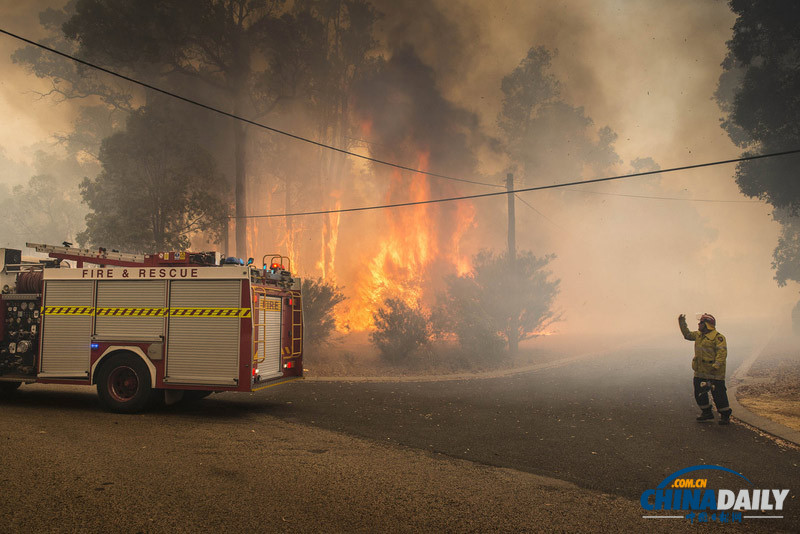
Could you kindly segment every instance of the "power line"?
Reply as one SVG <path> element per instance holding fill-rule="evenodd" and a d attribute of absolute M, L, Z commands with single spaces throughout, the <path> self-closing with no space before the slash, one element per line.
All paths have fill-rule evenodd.
<path fill-rule="evenodd" d="M 563 231 L 563 228 L 545 215 L 528 202 L 518 194 L 515 194 L 515 198 L 516 198 L 536 213 L 547 221 L 559 229 Z"/>
<path fill-rule="evenodd" d="M 228 218 L 240 219 L 271 218 L 354 212 L 403 207 L 428 204 L 457 201 L 544 190 L 561 188 L 592 183 L 597 183 L 645 176 L 657 174 L 675 172 L 754 160 L 783 156 L 800 153 L 800 149 L 750 156 L 671 168 L 578 181 L 525 188 L 507 191 L 478 194 L 410 202 L 359 207 L 333 210 L 325 210 L 277 214 L 253 215 L 238 217 L 232 216 Z"/>
<path fill-rule="evenodd" d="M 626 194 L 591 191 L 576 189 L 567 189 L 568 191 L 573 192 L 601 195 L 627 197 L 634 198 L 662 200 L 698 202 L 719 203 L 740 203 L 761 204 L 761 201 L 745 200 L 704 199 L 672 197 L 649 196 Z"/>
<path fill-rule="evenodd" d="M 1 33 L 29 44 L 40 48 L 78 63 L 124 80 L 210 111 L 299 141 L 378 164 L 410 172 L 453 181 L 491 187 L 504 188 L 504 186 L 497 184 L 493 184 L 435 173 L 375 158 L 354 152 L 272 127 L 238 115 L 224 111 L 214 107 L 180 95 L 89 62 L 0 28 Z"/>
<path fill-rule="evenodd" d="M 231 113 L 135 79 L 89 62 L 0 28 L 1 33 L 99 71 L 224 116 L 306 143 L 378 164 L 428 176 L 476 185 L 503 188 L 502 185 L 482 182 L 435 173 L 366 156 L 282 130 Z M 374 210 L 464 200 L 558 188 L 672 172 L 800 153 L 800 149 L 792 150 L 686 166 L 595 179 L 491 193 L 436 199 L 432 200 L 331 210 L 277 214 L 255 215 L 229 218 L 269 218 L 340 213 Z M 605 193 L 595 193 L 602 194 L 664 200 L 684 200 L 706 202 L 758 202 L 752 201 L 697 199 L 683 199 L 668 197 L 653 197 Z"/>

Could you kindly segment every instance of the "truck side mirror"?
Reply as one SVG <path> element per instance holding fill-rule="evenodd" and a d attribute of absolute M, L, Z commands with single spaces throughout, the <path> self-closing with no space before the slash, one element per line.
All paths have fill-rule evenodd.
<path fill-rule="evenodd" d="M 248 266 L 252 264 L 253 264 L 254 260 L 255 259 L 251 257 L 249 258 L 248 258 L 246 266 L 247 264 Z"/>

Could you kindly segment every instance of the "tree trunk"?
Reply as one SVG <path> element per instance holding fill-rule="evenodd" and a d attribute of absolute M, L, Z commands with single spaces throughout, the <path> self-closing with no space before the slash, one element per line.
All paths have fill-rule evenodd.
<path fill-rule="evenodd" d="M 247 232 L 246 185 L 246 133 L 244 124 L 237 122 L 234 126 L 235 181 L 235 213 L 236 219 L 234 220 L 235 232 L 235 250 L 236 256 L 243 259 L 248 257 L 247 242 Z M 235 112 L 238 116 L 239 110 L 239 105 Z"/>

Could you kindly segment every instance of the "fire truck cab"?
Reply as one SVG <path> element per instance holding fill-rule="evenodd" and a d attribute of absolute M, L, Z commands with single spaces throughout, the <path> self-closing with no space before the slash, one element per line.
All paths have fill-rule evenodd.
<path fill-rule="evenodd" d="M 300 281 L 283 268 L 283 258 L 276 256 L 260 269 L 235 259 L 220 260 L 215 253 L 174 252 L 148 255 L 138 255 L 27 243 L 29 247 L 48 254 L 53 260 L 23 263 L 19 251 L 0 250 L 0 258 L 6 258 L 0 274 L 3 291 L 0 306 L 0 391 L 12 391 L 24 382 L 95 385 L 104 408 L 125 414 L 140 411 L 161 400 L 169 404 L 185 398 L 198 398 L 217 391 L 254 391 L 302 377 L 303 323 Z"/>

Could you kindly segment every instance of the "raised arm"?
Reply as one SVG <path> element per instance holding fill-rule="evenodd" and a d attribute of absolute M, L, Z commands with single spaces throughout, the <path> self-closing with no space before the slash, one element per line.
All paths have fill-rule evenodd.
<path fill-rule="evenodd" d="M 692 341 L 696 340 L 700 332 L 694 331 L 690 331 L 687 325 L 685 315 L 681 314 L 678 319 L 680 329 L 685 339 Z"/>

